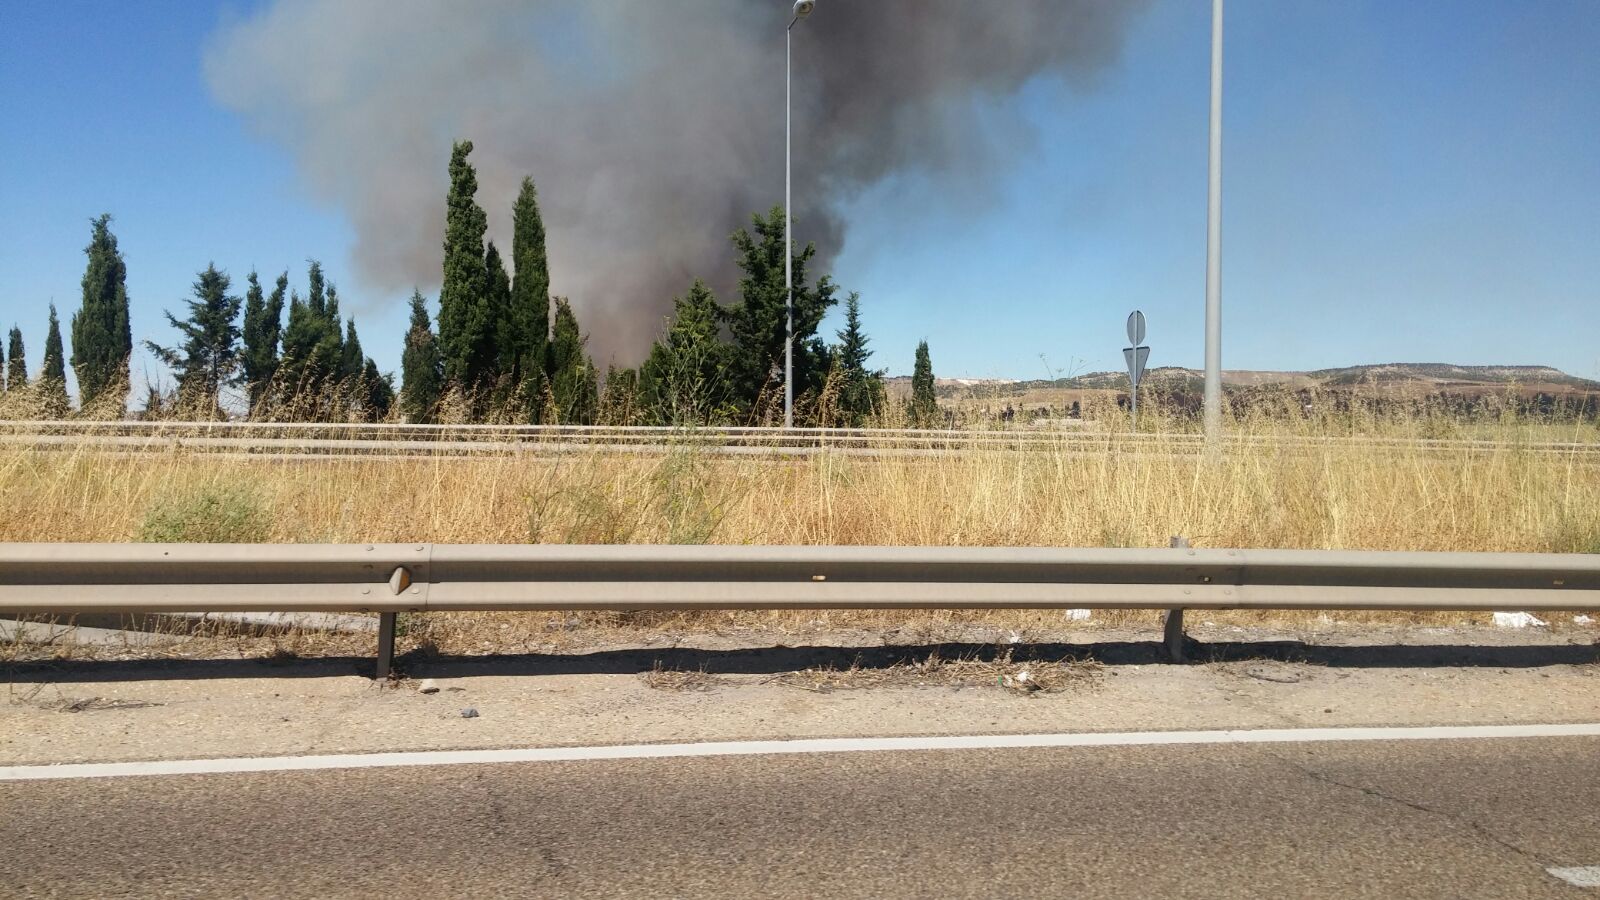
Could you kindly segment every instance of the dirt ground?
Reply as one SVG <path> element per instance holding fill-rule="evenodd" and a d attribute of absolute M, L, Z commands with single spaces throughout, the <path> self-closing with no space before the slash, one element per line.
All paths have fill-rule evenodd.
<path fill-rule="evenodd" d="M 1333 628 L 1314 634 L 1199 623 L 1192 628 L 1194 663 L 1168 665 L 1148 630 L 1088 629 L 1020 635 L 982 628 L 933 636 L 858 631 L 805 634 L 691 634 L 641 641 L 600 634 L 570 636 L 559 651 L 468 657 L 411 654 L 394 680 L 374 684 L 367 657 L 13 660 L 0 666 L 0 765 L 298 754 L 812 737 L 1286 727 L 1600 722 L 1600 644 L 1594 629 L 1488 629 L 1455 627 Z"/>

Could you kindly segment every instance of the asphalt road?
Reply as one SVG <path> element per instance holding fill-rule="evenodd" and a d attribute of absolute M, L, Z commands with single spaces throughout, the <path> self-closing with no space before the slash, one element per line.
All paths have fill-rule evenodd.
<path fill-rule="evenodd" d="M 588 897 L 776 896 L 781 897 L 1600 897 L 1600 890 L 1572 887 L 1545 869 L 1600 864 L 1600 738 L 1525 738 L 1487 740 L 940 751 L 539 763 L 0 783 L 0 896 L 339 897 L 583 896 Z"/>

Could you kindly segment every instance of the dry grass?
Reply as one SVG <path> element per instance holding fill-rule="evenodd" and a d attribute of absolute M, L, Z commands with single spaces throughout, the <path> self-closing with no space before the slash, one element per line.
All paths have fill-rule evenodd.
<path fill-rule="evenodd" d="M 946 659 L 934 652 L 921 660 L 884 667 L 812 668 L 778 675 L 769 680 L 775 683 L 820 692 L 881 687 L 921 687 L 930 686 L 995 687 L 1025 695 L 1060 692 L 1072 688 L 1092 685 L 1102 672 L 1101 664 L 1092 660 L 1014 660 L 1010 651 L 994 659 L 971 658 Z"/>
<path fill-rule="evenodd" d="M 1576 456 L 1534 452 L 1523 445 L 1530 438 L 1592 442 L 1600 439 L 1592 422 L 1554 424 L 1511 418 L 1461 423 L 1457 431 L 1504 438 L 1496 448 L 1435 448 L 1416 442 L 1381 449 L 1330 442 L 1297 449 L 1258 447 L 1204 460 L 1158 438 L 1139 453 L 1112 442 L 1107 452 L 1014 453 L 976 449 L 940 456 L 721 458 L 686 449 L 656 457 L 599 452 L 586 456 L 304 460 L 223 458 L 181 453 L 126 456 L 22 450 L 0 451 L 0 541 L 110 541 L 148 538 L 285 542 L 650 543 L 1156 547 L 1181 534 L 1203 547 L 1600 552 L 1600 468 Z M 450 653 L 546 648 L 574 628 L 648 632 L 742 628 L 811 632 L 840 627 L 891 629 L 983 622 L 1018 628 L 1060 628 L 1059 612 L 976 612 L 798 611 L 759 614 L 743 612 L 429 615 L 411 624 L 402 646 L 428 645 Z M 1313 437 L 1359 433 L 1418 442 L 1447 429 L 1426 419 L 1254 419 L 1232 423 L 1234 431 Z M 1217 622 L 1316 623 L 1318 614 L 1206 614 Z M 1095 624 L 1154 625 L 1154 613 L 1096 614 Z M 1373 616 L 1373 621 L 1467 621 L 1472 617 Z M 294 653 L 320 646 L 313 637 L 294 640 Z M 1159 434 L 1178 426 L 1156 418 L 1145 423 Z"/>

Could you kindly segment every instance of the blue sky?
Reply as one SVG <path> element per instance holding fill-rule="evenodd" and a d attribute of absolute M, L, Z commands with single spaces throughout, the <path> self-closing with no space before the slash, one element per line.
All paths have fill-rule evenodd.
<path fill-rule="evenodd" d="M 1230 0 L 1225 111 L 1224 363 L 1227 368 L 1302 369 L 1388 361 L 1545 364 L 1600 379 L 1600 102 L 1600 4 L 1590 0 L 1406 0 Z M 1120 367 L 1124 316 L 1137 306 L 1149 316 L 1152 365 L 1199 365 L 1203 303 L 1209 4 L 1201 0 L 1156 0 L 1136 18 L 1120 61 L 1085 86 L 1040 79 L 1011 99 L 1033 133 L 987 199 L 952 204 L 936 178 L 911 172 L 868 189 L 848 205 L 850 233 L 834 275 L 861 293 L 878 365 L 908 373 L 916 341 L 928 338 L 941 376 L 1028 377 Z M 39 365 L 47 304 L 53 297 L 65 321 L 77 305 L 90 217 L 109 211 L 127 259 L 136 337 L 171 341 L 160 310 L 179 308 L 197 271 L 213 260 L 241 281 L 253 266 L 266 275 L 323 259 L 380 367 L 397 369 L 405 298 L 362 285 L 349 258 L 354 235 L 341 210 L 310 194 L 286 151 L 260 139 L 208 94 L 200 56 L 219 22 L 254 5 L 150 0 L 141 3 L 10 0 L 0 13 L 0 326 L 21 325 L 33 370 Z M 826 47 L 797 47 L 797 57 L 825 58 Z M 158 369 L 141 350 L 135 374 Z"/>

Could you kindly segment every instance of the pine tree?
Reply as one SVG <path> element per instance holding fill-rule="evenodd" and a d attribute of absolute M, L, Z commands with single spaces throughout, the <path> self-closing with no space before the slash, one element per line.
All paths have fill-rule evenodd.
<path fill-rule="evenodd" d="M 654 425 L 702 425 L 715 423 L 732 414 L 729 365 L 732 348 L 721 340 L 719 320 L 723 311 L 703 281 L 696 280 L 686 294 L 674 300 L 674 314 L 664 338 L 654 344 L 640 371 L 638 393 L 646 415 Z"/>
<path fill-rule="evenodd" d="M 842 383 L 840 387 L 838 406 L 843 424 L 852 427 L 860 427 L 874 414 L 884 409 L 885 395 L 882 370 L 869 370 L 865 364 L 873 352 L 866 348 L 870 341 L 861 327 L 859 293 L 851 291 L 846 301 L 846 327 L 837 333 L 840 343 L 835 355 Z"/>
<path fill-rule="evenodd" d="M 449 168 L 451 185 L 448 193 L 442 288 L 440 294 L 439 341 L 447 382 L 475 394 L 485 386 L 493 372 L 495 360 L 494 325 L 489 294 L 489 276 L 485 261 L 486 213 L 474 200 L 477 188 L 476 172 L 467 159 L 473 148 L 471 140 L 455 143 Z"/>
<path fill-rule="evenodd" d="M 7 381 L 9 390 L 16 390 L 27 387 L 28 382 L 24 344 L 21 329 L 14 325 L 9 331 L 8 350 L 8 377 Z"/>
<path fill-rule="evenodd" d="M 786 333 L 786 294 L 784 276 L 784 210 L 778 205 L 766 217 L 752 216 L 753 233 L 742 229 L 733 235 L 738 264 L 744 274 L 740 281 L 741 303 L 726 313 L 734 345 L 731 362 L 735 396 L 746 411 L 751 411 L 762 396 L 782 396 Z M 829 356 L 826 345 L 814 336 L 828 309 L 837 302 L 833 282 L 825 277 L 808 288 L 805 271 L 816 250 L 810 243 L 793 256 L 793 370 L 795 403 L 820 391 L 828 372 Z"/>
<path fill-rule="evenodd" d="M 912 394 L 909 411 L 911 420 L 916 427 L 925 428 L 934 426 L 938 419 L 938 408 L 935 389 L 935 381 L 928 344 L 926 340 L 919 342 L 916 349 L 912 385 Z"/>
<path fill-rule="evenodd" d="M 547 372 L 555 418 L 552 424 L 593 424 L 597 403 L 596 390 L 597 374 L 584 349 L 586 342 L 570 304 L 566 298 L 555 298 L 555 311 L 551 340 L 547 349 Z"/>
<path fill-rule="evenodd" d="M 180 320 L 169 311 L 165 313 L 168 323 L 184 336 L 181 347 L 167 348 L 145 340 L 145 345 L 156 358 L 173 369 L 177 378 L 180 409 L 190 410 L 207 418 L 220 418 L 219 390 L 232 379 L 239 365 L 239 328 L 237 322 L 242 298 L 227 293 L 232 280 L 212 264 L 198 276 L 192 288 L 195 299 L 187 301 L 189 312 L 188 319 Z"/>
<path fill-rule="evenodd" d="M 512 365 L 508 368 L 519 387 L 531 421 L 537 424 L 545 392 L 544 361 L 550 328 L 550 286 L 545 231 L 537 200 L 537 191 L 531 178 L 524 178 L 513 212 L 514 230 L 512 257 L 514 271 L 510 312 L 506 329 L 508 337 L 501 337 L 502 354 L 509 355 Z"/>
<path fill-rule="evenodd" d="M 405 420 L 412 423 L 431 423 L 440 395 L 443 374 L 438 342 L 432 331 L 425 300 L 419 291 L 415 291 L 411 300 L 411 319 L 402 355 L 402 378 L 401 410 Z"/>
<path fill-rule="evenodd" d="M 48 415 L 55 417 L 67 414 L 71 410 L 67 392 L 63 342 L 55 306 L 52 302 L 49 307 L 48 328 L 44 350 L 43 367 L 39 381 L 40 396 L 44 403 Z"/>
<path fill-rule="evenodd" d="M 282 316 L 288 282 L 288 272 L 281 273 L 270 296 L 264 300 L 256 272 L 252 271 L 249 276 L 249 287 L 246 297 L 242 333 L 243 347 L 240 357 L 239 383 L 247 389 L 250 408 L 253 412 L 266 397 L 277 371 L 279 360 L 279 344 L 282 332 Z"/>
<path fill-rule="evenodd" d="M 132 343 L 128 296 L 126 290 L 126 267 L 117 245 L 117 239 L 109 230 L 110 214 L 105 214 L 93 220 L 92 242 L 84 249 L 89 260 L 82 281 L 82 305 L 71 321 L 72 364 L 78 380 L 81 406 L 93 403 L 106 391 L 120 391 L 125 402 L 129 381 L 129 365 Z"/>

